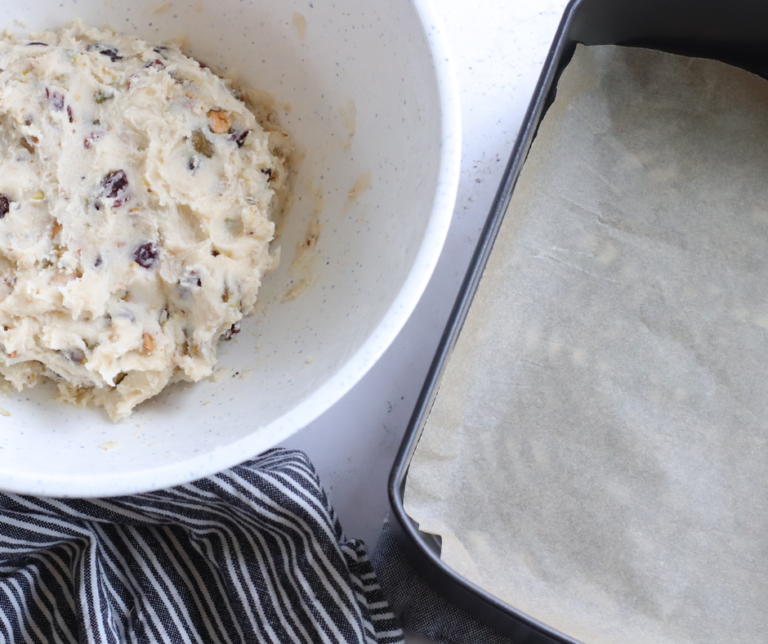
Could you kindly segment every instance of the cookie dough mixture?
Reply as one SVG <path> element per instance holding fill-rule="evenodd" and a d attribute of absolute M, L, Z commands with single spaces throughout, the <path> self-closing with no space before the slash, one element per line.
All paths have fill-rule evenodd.
<path fill-rule="evenodd" d="M 240 319 L 253 309 L 262 275 L 276 267 L 277 257 L 268 250 L 275 229 L 270 216 L 286 183 L 287 136 L 264 118 L 261 124 L 229 84 L 173 46 L 159 46 L 74 22 L 59 32 L 43 33 L 26 42 L 7 36 L 0 43 L 0 371 L 18 390 L 47 378 L 55 380 L 65 401 L 103 406 L 114 421 L 126 417 L 134 407 L 176 380 L 196 381 L 211 374 L 216 361 L 217 343 L 238 333 Z"/>

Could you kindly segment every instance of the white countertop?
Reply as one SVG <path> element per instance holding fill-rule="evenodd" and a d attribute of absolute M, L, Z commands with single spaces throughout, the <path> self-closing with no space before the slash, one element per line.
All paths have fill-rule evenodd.
<path fill-rule="evenodd" d="M 346 535 L 364 540 L 372 552 L 388 509 L 387 481 L 394 458 L 411 415 L 479 235 L 490 208 L 541 69 L 567 0 L 432 0 L 442 20 L 461 94 L 463 145 L 461 177 L 453 220 L 443 253 L 429 285 L 413 316 L 380 361 L 342 400 L 314 422 L 282 444 L 286 446 L 306 452 L 315 465 L 339 515 Z"/>

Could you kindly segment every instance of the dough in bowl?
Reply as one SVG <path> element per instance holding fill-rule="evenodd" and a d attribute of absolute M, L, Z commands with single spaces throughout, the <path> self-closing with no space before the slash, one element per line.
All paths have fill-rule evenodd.
<path fill-rule="evenodd" d="M 86 27 L 77 20 L 58 32 L 38 33 L 31 42 L 7 36 L 0 42 L 0 364 L 0 373 L 19 390 L 47 377 L 57 382 L 64 401 L 103 406 L 113 420 L 123 419 L 137 405 L 176 380 L 197 381 L 210 375 L 216 362 L 218 341 L 238 333 L 240 319 L 253 309 L 263 274 L 275 268 L 279 257 L 268 249 L 275 230 L 270 217 L 286 184 L 287 136 L 265 118 L 258 119 L 229 84 L 173 46 L 154 46 L 136 38 Z"/>

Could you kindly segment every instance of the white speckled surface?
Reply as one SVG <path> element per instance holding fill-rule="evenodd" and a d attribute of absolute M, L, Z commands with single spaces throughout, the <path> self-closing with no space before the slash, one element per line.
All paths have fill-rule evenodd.
<path fill-rule="evenodd" d="M 390 468 L 494 195 L 565 5 L 566 0 L 434 0 L 454 63 L 461 97 L 463 141 L 460 184 L 455 213 L 443 253 L 426 292 L 408 323 L 373 369 L 337 404 L 301 432 L 282 443 L 286 446 L 302 449 L 310 455 L 332 497 L 347 534 L 363 539 L 373 548 L 388 508 L 386 484 Z M 427 640 L 413 638 L 413 644 Z"/>

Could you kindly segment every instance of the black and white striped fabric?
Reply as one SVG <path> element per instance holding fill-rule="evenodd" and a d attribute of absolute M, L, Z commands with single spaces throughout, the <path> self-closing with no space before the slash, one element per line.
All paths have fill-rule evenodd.
<path fill-rule="evenodd" d="M 46 644 L 159 643 L 188 644 L 238 644 L 242 643 L 299 644 L 333 643 L 402 644 L 403 634 L 382 593 L 361 541 L 346 541 L 337 518 L 309 460 L 300 452 L 277 449 L 219 475 L 161 492 L 103 500 L 48 499 L 0 494 L 0 643 Z"/>

